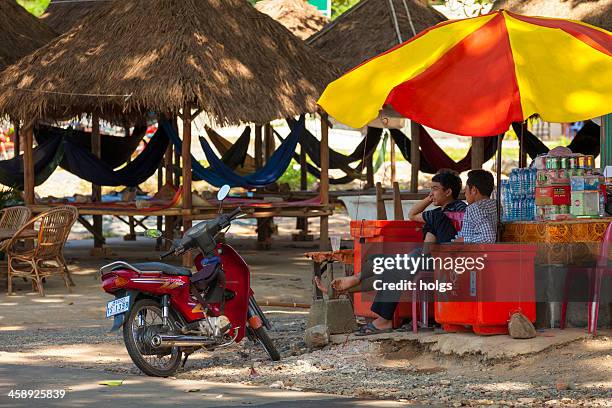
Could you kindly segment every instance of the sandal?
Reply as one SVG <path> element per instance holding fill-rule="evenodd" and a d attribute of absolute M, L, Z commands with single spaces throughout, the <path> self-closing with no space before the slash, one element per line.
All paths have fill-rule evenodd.
<path fill-rule="evenodd" d="M 356 336 L 365 336 L 377 334 L 389 333 L 393 331 L 393 329 L 379 329 L 374 326 L 372 322 L 368 322 L 364 327 L 363 325 L 359 331 L 360 332 L 355 333 Z"/>

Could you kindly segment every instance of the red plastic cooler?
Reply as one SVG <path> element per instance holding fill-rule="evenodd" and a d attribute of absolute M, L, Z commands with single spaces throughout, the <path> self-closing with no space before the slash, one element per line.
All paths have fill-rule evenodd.
<path fill-rule="evenodd" d="M 535 259 L 537 246 L 533 245 L 509 244 L 452 244 L 441 246 L 431 252 L 435 257 L 450 258 L 485 257 L 483 270 L 469 270 L 459 274 L 451 270 L 435 269 L 434 279 L 441 282 L 451 282 L 454 290 L 443 293 L 436 292 L 435 311 L 435 319 L 447 332 L 472 331 L 481 335 L 508 334 L 507 326 L 510 316 L 519 311 L 534 323 L 536 318 L 535 293 Z"/>
<path fill-rule="evenodd" d="M 359 221 L 351 221 L 350 226 L 350 230 L 351 236 L 354 240 L 354 274 L 361 273 L 361 257 L 362 245 L 369 243 L 396 242 L 411 242 L 418 243 L 423 241 L 422 232 L 423 224 L 412 221 L 396 220 L 363 220 Z M 376 291 L 362 292 L 353 294 L 354 311 L 356 316 L 373 318 L 378 317 L 370 310 Z M 405 299 L 403 295 L 395 313 L 393 321 L 393 327 L 396 328 L 400 327 L 404 319 L 410 318 L 412 314 L 411 303 L 411 295 L 407 293 Z M 430 317 L 433 313 L 433 306 L 430 312 Z"/>

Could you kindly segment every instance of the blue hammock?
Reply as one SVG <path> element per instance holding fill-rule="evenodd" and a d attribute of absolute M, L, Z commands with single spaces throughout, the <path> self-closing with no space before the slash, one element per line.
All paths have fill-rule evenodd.
<path fill-rule="evenodd" d="M 235 173 L 219 158 L 216 155 L 207 141 L 203 140 L 202 145 L 205 154 L 210 164 L 209 168 L 204 167 L 192 157 L 192 171 L 195 176 L 217 187 L 227 184 L 233 187 L 253 188 L 264 187 L 277 181 L 284 173 L 289 165 L 298 142 L 305 128 L 305 117 L 302 115 L 296 125 L 292 127 L 290 135 L 285 139 L 263 167 L 250 175 L 245 176 L 241 176 Z M 166 122 L 162 125 L 177 149 L 182 149 L 182 142 L 172 126 Z"/>

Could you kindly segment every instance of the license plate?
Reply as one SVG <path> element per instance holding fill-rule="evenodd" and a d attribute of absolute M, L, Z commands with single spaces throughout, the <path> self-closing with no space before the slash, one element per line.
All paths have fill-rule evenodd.
<path fill-rule="evenodd" d="M 129 310 L 130 300 L 130 295 L 111 301 L 107 303 L 106 313 L 106 317 L 108 318 L 115 315 L 127 312 Z"/>

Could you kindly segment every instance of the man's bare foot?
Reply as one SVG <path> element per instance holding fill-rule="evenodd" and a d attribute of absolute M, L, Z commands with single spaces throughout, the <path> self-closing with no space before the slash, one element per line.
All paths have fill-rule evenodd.
<path fill-rule="evenodd" d="M 339 292 L 344 292 L 355 286 L 359 285 L 360 281 L 359 276 L 354 275 L 346 277 L 334 279 L 331 284 L 334 289 Z"/>
<path fill-rule="evenodd" d="M 372 321 L 372 323 L 375 328 L 380 330 L 391 329 L 393 328 L 393 323 L 391 320 L 387 320 L 381 317 L 379 317 Z"/>
<path fill-rule="evenodd" d="M 328 289 L 327 286 L 324 285 L 320 277 L 319 276 L 315 276 L 314 278 L 314 282 L 316 286 L 323 294 L 327 294 L 328 293 Z"/>

